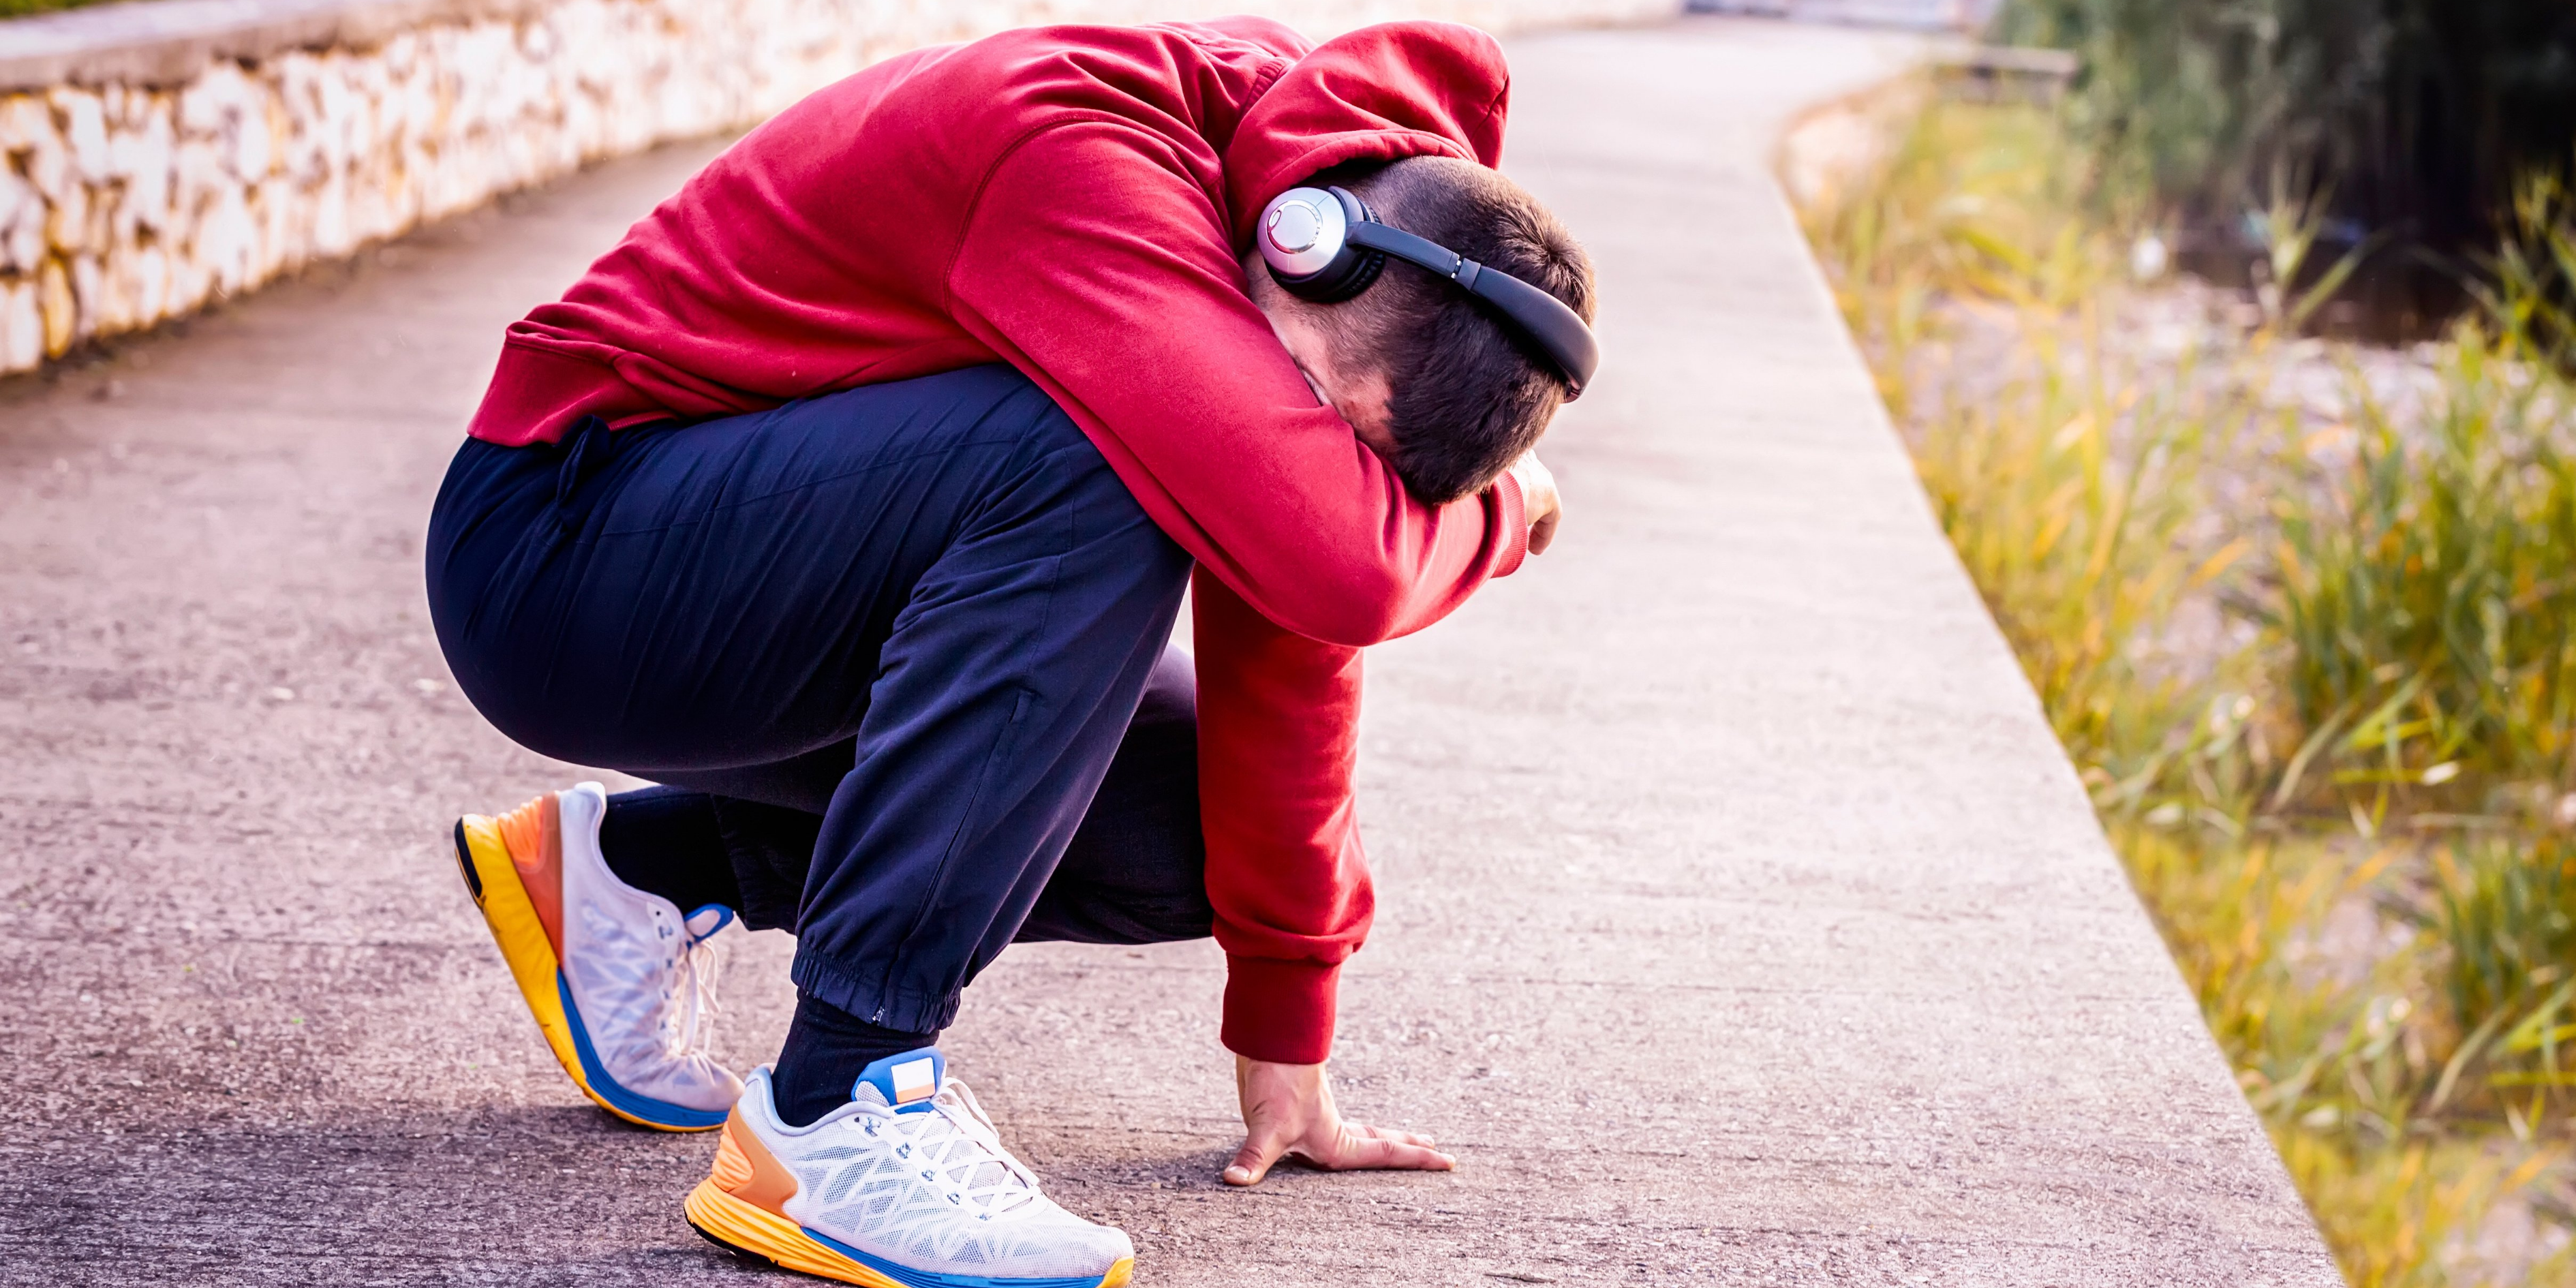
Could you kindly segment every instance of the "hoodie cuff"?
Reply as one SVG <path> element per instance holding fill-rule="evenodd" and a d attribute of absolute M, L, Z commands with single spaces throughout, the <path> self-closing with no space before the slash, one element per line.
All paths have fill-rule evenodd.
<path fill-rule="evenodd" d="M 1339 966 L 1248 957 L 1229 954 L 1221 1039 L 1226 1048 L 1249 1059 L 1283 1064 L 1321 1064 L 1329 1057 L 1334 1027 Z"/>
<path fill-rule="evenodd" d="M 1521 566 L 1527 554 L 1529 535 L 1525 501 L 1519 484 L 1513 475 L 1505 472 L 1494 484 L 1497 502 L 1497 523 L 1504 538 L 1503 548 L 1497 557 L 1490 578 L 1508 577 Z"/>

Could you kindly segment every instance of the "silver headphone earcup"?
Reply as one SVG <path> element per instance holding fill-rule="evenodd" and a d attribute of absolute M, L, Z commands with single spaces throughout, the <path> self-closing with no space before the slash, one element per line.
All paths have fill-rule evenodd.
<path fill-rule="evenodd" d="M 1328 270 L 1346 247 L 1348 218 L 1345 207 L 1333 194 L 1320 189 L 1300 187 L 1282 193 L 1266 204 L 1254 235 L 1265 262 L 1281 278 L 1308 278 Z"/>
<path fill-rule="evenodd" d="M 1283 192 L 1266 206 L 1254 236 L 1274 281 L 1293 294 L 1315 302 L 1334 302 L 1351 298 L 1372 283 L 1384 266 L 1384 254 L 1351 246 L 1348 235 L 1351 223 L 1368 218 L 1366 208 L 1347 190 L 1300 187 Z"/>

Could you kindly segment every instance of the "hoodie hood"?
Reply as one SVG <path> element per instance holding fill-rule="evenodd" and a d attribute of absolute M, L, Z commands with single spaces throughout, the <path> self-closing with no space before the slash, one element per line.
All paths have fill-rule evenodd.
<path fill-rule="evenodd" d="M 1509 88 L 1508 70 L 1495 39 L 1476 28 L 1438 22 L 1399 22 L 1365 27 L 1321 44 L 1289 67 L 1246 112 L 1225 148 L 1224 166 L 1234 243 L 1249 247 L 1259 213 L 1270 199 L 1311 174 L 1344 162 L 1440 155 L 1494 167 L 1499 164 Z"/>

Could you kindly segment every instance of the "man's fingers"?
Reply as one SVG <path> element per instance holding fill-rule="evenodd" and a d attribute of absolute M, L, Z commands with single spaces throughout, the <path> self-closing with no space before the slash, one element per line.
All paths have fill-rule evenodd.
<path fill-rule="evenodd" d="M 1539 504 L 1534 507 L 1528 535 L 1527 551 L 1533 555 L 1541 554 L 1550 546 L 1563 518 L 1563 503 L 1551 485 Z"/>
<path fill-rule="evenodd" d="M 1527 550 L 1530 555 L 1542 555 L 1551 543 L 1562 513 L 1552 511 L 1529 529 Z"/>
<path fill-rule="evenodd" d="M 1287 1143 L 1274 1131 L 1265 1129 L 1257 1134 L 1248 1136 L 1230 1164 L 1222 1172 L 1222 1180 L 1229 1185 L 1248 1186 L 1258 1184 L 1286 1150 Z"/>
<path fill-rule="evenodd" d="M 1351 1128 L 1342 1133 L 1330 1158 L 1320 1158 L 1301 1150 L 1301 1154 L 1316 1165 L 1329 1170 L 1449 1170 L 1455 1167 L 1455 1158 L 1428 1146 L 1392 1138 L 1406 1133 L 1371 1134 L 1366 1128 Z"/>
<path fill-rule="evenodd" d="M 1539 459 L 1534 450 L 1525 453 L 1509 467 L 1509 473 L 1516 479 L 1523 497 L 1525 518 L 1528 525 L 1526 550 L 1529 555 L 1541 554 L 1551 544 L 1562 513 L 1562 504 L 1553 475 Z"/>
<path fill-rule="evenodd" d="M 1326 1165 L 1332 1170 L 1452 1170 L 1456 1161 L 1452 1156 L 1428 1147 L 1374 1138 L 1365 1138 L 1354 1142 L 1339 1161 Z"/>
<path fill-rule="evenodd" d="M 1429 1148 L 1436 1147 L 1436 1141 L 1427 1136 L 1380 1126 L 1355 1126 L 1354 1131 L 1369 1137 Z"/>

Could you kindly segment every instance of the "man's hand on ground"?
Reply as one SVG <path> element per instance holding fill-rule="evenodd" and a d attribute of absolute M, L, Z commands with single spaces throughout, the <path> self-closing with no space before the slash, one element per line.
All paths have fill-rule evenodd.
<path fill-rule="evenodd" d="M 1528 527 L 1528 554 L 1542 554 L 1552 541 L 1562 514 L 1562 506 L 1552 474 L 1532 450 L 1516 460 L 1509 468 L 1522 493 Z"/>
<path fill-rule="evenodd" d="M 1324 1170 L 1402 1169 L 1451 1170 L 1456 1159 L 1433 1148 L 1434 1142 L 1424 1136 L 1345 1121 L 1337 1112 L 1325 1066 L 1268 1063 L 1236 1057 L 1239 1099 L 1248 1137 L 1222 1176 L 1229 1185 L 1248 1186 L 1259 1183 L 1282 1155 L 1291 1155 Z"/>

